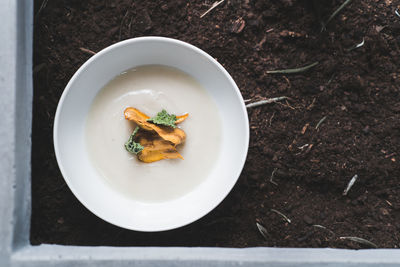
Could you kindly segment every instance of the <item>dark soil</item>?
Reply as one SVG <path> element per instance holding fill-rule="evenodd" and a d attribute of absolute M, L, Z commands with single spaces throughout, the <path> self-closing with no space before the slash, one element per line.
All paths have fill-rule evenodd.
<path fill-rule="evenodd" d="M 210 246 L 241 247 L 256 246 L 361 248 L 366 246 L 339 238 L 343 236 L 361 237 L 375 243 L 379 247 L 400 247 L 400 18 L 395 15 L 396 1 L 354 0 L 333 19 L 322 34 L 319 17 L 325 20 L 343 1 L 336 0 L 326 1 L 319 6 L 313 6 L 311 1 L 278 0 L 226 1 L 201 19 L 200 15 L 212 5 L 213 1 L 109 1 L 48 1 L 46 6 L 35 0 L 34 53 L 34 95 L 32 169 L 32 192 L 33 196 L 31 238 L 32 244 L 50 243 L 76 245 L 147 246 Z M 245 99 L 255 100 L 286 95 L 290 100 L 249 109 L 251 139 L 247 162 L 235 188 L 217 208 L 195 223 L 177 230 L 159 233 L 142 233 L 122 229 L 102 221 L 80 204 L 66 185 L 59 171 L 55 158 L 52 141 L 53 120 L 59 98 L 71 75 L 92 55 L 87 50 L 96 52 L 120 40 L 145 35 L 169 36 L 188 42 L 204 50 L 217 59 L 235 79 Z M 267 70 L 301 67 L 319 60 L 319 65 L 304 73 L 291 75 L 267 74 Z M 356 173 L 359 177 L 347 196 L 341 195 L 349 181 Z M 256 221 L 264 225 L 268 232 L 266 241 L 256 228 Z M 270 209 L 279 210 L 292 220 L 290 224 Z M 347 51 L 364 39 L 364 46 Z M 273 180 L 276 184 L 269 181 L 275 169 Z M 316 130 L 316 124 L 326 118 Z"/>

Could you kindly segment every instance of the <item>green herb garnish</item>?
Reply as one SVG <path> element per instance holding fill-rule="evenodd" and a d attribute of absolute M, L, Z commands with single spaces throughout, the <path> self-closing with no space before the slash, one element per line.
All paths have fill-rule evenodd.
<path fill-rule="evenodd" d="M 131 135 L 126 143 L 125 142 L 125 147 L 128 152 L 135 154 L 137 154 L 143 150 L 144 148 L 141 144 L 134 141 L 134 138 L 138 131 L 139 131 L 139 127 L 136 127 L 132 134 Z"/>
<path fill-rule="evenodd" d="M 151 122 L 155 124 L 167 126 L 174 128 L 176 128 L 176 127 L 175 123 L 177 119 L 175 114 L 170 114 L 165 110 L 163 109 L 161 112 L 157 113 L 157 115 L 156 116 L 146 120 L 149 122 Z"/>

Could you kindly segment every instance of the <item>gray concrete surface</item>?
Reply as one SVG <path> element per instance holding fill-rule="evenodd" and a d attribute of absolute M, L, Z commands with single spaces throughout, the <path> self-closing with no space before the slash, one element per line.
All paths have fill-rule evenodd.
<path fill-rule="evenodd" d="M 0 44 L 0 267 L 13 266 L 30 266 L 34 267 L 51 266 L 159 266 L 167 267 L 172 266 L 287 266 L 312 266 L 400 266 L 400 250 L 394 249 L 361 250 L 319 249 L 261 248 L 247 248 L 243 249 L 225 248 L 186 248 L 130 247 L 125 248 L 109 247 L 85 247 L 50 245 L 30 246 L 29 241 L 30 209 L 31 198 L 30 193 L 30 159 L 32 99 L 31 59 L 32 55 L 32 30 L 33 14 L 32 1 L 28 0 L 24 1 L 2 0 L 0 4 L 0 35 L 2 40 Z"/>

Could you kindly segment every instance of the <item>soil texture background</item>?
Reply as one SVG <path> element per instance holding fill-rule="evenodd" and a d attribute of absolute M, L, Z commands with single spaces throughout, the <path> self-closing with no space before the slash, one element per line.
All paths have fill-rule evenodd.
<path fill-rule="evenodd" d="M 400 18 L 395 13 L 398 1 L 354 0 L 334 17 L 321 33 L 321 25 L 343 1 L 275 0 L 226 0 L 202 18 L 199 16 L 212 6 L 213 1 L 160 1 L 95 0 L 85 1 L 46 1 L 36 0 L 35 5 L 34 32 L 34 87 L 32 149 L 32 198 L 31 244 L 45 243 L 75 245 L 146 246 L 204 246 L 243 247 L 260 246 L 366 248 L 372 246 L 340 238 L 348 236 L 363 238 L 382 248 L 396 248 L 400 245 Z M 61 175 L 55 158 L 52 140 L 53 121 L 58 101 L 67 83 L 77 69 L 96 52 L 118 41 L 134 37 L 151 35 L 172 37 L 188 42 L 202 49 L 218 60 L 233 77 L 245 98 L 253 101 L 286 95 L 286 100 L 248 109 L 251 135 L 248 157 L 243 171 L 234 189 L 218 207 L 197 222 L 176 230 L 158 233 L 143 233 L 121 229 L 105 222 L 88 211 L 72 194 Z M 302 67 L 315 62 L 319 64 L 305 72 L 294 74 L 267 74 L 268 70 Z M 346 196 L 342 194 L 353 175 L 359 175 L 357 180 Z M 265 226 L 268 233 L 264 238 L 260 233 L 255 223 Z M 289 222 L 276 211 L 288 216 Z"/>

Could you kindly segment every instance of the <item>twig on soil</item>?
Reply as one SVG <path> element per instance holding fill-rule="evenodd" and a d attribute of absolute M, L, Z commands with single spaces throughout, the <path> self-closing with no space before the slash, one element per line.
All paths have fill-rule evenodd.
<path fill-rule="evenodd" d="M 308 142 L 307 144 L 302 145 L 304 146 L 299 146 L 298 149 L 302 150 L 307 147 L 309 146 Z"/>
<path fill-rule="evenodd" d="M 313 107 L 316 100 L 316 98 L 314 98 L 311 104 L 305 109 L 310 110 L 313 108 Z"/>
<path fill-rule="evenodd" d="M 355 237 L 347 236 L 345 237 L 339 237 L 340 240 L 348 240 L 359 243 L 372 247 L 377 248 L 379 247 L 374 243 L 365 239 L 359 237 Z"/>
<path fill-rule="evenodd" d="M 314 145 L 315 144 L 310 144 L 307 149 L 305 153 L 305 154 L 309 153 L 312 148 Z"/>
<path fill-rule="evenodd" d="M 287 103 L 285 104 L 278 102 L 276 103 L 281 105 L 287 107 L 293 110 L 297 109 L 296 108 L 291 106 L 290 105 L 288 101 L 286 100 L 285 102 Z"/>
<path fill-rule="evenodd" d="M 246 103 L 252 101 L 252 99 L 245 99 L 244 102 Z"/>
<path fill-rule="evenodd" d="M 277 186 L 279 185 L 274 181 L 273 182 L 273 178 L 275 174 L 275 173 L 277 170 L 277 168 L 275 168 L 272 173 L 270 177 L 270 181 L 269 179 L 270 183 L 271 183 Z"/>
<path fill-rule="evenodd" d="M 329 232 L 333 235 L 335 235 L 335 233 L 331 230 L 325 227 L 326 226 L 318 225 L 311 225 L 314 227 L 318 228 L 323 229 Z"/>
<path fill-rule="evenodd" d="M 222 1 L 213 2 L 215 3 L 205 12 L 199 17 L 202 18 L 215 8 L 224 2 L 224 0 L 220 0 Z"/>
<path fill-rule="evenodd" d="M 363 46 L 365 43 L 365 39 L 364 36 L 362 42 L 351 47 L 345 50 L 348 52 L 352 51 L 353 50 Z"/>
<path fill-rule="evenodd" d="M 291 223 L 291 220 L 285 215 L 279 211 L 274 209 L 271 209 L 271 211 L 276 213 L 283 217 L 285 221 L 288 221 L 286 222 Z"/>
<path fill-rule="evenodd" d="M 332 74 L 332 75 L 328 81 L 327 84 L 328 85 L 331 83 L 335 75 L 336 74 Z"/>
<path fill-rule="evenodd" d="M 327 116 L 324 116 L 317 124 L 315 128 L 317 130 L 322 123 L 326 120 Z"/>
<path fill-rule="evenodd" d="M 268 233 L 265 227 L 260 224 L 257 222 L 256 221 L 256 225 L 260 233 L 264 238 L 265 240 L 269 240 L 266 238 L 268 237 Z"/>
<path fill-rule="evenodd" d="M 291 84 L 289 80 L 286 76 L 283 76 L 284 80 L 285 79 L 289 86 L 289 90 L 291 88 Z"/>
<path fill-rule="evenodd" d="M 261 50 L 263 45 L 266 41 L 267 40 L 267 36 L 265 35 L 261 40 L 261 41 L 254 46 L 255 50 L 259 51 Z"/>
<path fill-rule="evenodd" d="M 128 9 L 125 13 L 125 14 L 122 19 L 120 24 L 119 33 L 119 40 L 121 40 L 122 34 L 122 27 L 126 17 L 127 17 L 127 16 L 129 12 L 129 11 Z"/>
<path fill-rule="evenodd" d="M 38 16 L 47 5 L 48 1 L 49 0 L 44 0 L 41 5 L 35 16 L 35 17 L 39 17 Z"/>
<path fill-rule="evenodd" d="M 396 9 L 395 12 L 395 13 L 399 18 L 400 16 L 399 9 Z"/>
<path fill-rule="evenodd" d="M 352 187 L 358 178 L 358 176 L 356 173 L 349 182 L 345 190 L 344 190 L 342 195 L 345 196 L 347 195 L 349 191 Z"/>
<path fill-rule="evenodd" d="M 311 225 L 314 227 L 321 228 L 322 229 L 326 229 L 324 230 L 328 229 L 324 226 L 320 225 Z"/>
<path fill-rule="evenodd" d="M 269 125 L 271 128 L 272 121 L 273 117 L 274 119 L 275 113 L 274 111 L 269 121 Z"/>
<path fill-rule="evenodd" d="M 128 25 L 128 33 L 131 33 L 131 28 L 133 17 L 134 16 L 131 16 L 130 21 Z"/>
<path fill-rule="evenodd" d="M 393 205 L 390 201 L 386 200 L 385 201 L 389 206 L 393 207 Z"/>
<path fill-rule="evenodd" d="M 387 155 L 385 155 L 385 159 L 389 158 L 396 155 L 396 152 L 392 152 L 394 153 L 391 153 Z"/>
<path fill-rule="evenodd" d="M 304 72 L 319 64 L 319 62 L 315 62 L 311 64 L 303 67 L 291 69 L 279 70 L 274 70 L 266 71 L 267 74 L 291 74 Z"/>
<path fill-rule="evenodd" d="M 95 53 L 97 52 L 92 51 L 92 50 L 81 47 L 79 49 L 83 52 L 93 55 L 97 54 Z"/>
<path fill-rule="evenodd" d="M 259 101 L 252 103 L 246 105 L 246 108 L 250 108 L 259 106 L 267 104 L 276 102 L 282 100 L 287 99 L 286 95 L 281 97 L 270 98 L 268 99 Z"/>
<path fill-rule="evenodd" d="M 323 31 L 328 23 L 338 14 L 341 10 L 351 2 L 351 0 L 347 0 L 340 6 L 339 7 L 339 8 L 334 11 L 324 24 L 322 30 Z"/>
<path fill-rule="evenodd" d="M 303 135 L 304 135 L 306 131 L 309 126 L 309 123 L 306 123 L 303 127 L 301 133 Z"/>

